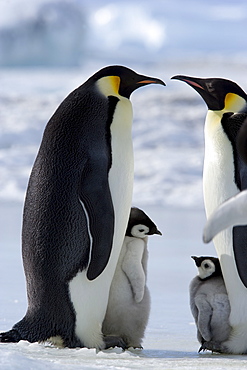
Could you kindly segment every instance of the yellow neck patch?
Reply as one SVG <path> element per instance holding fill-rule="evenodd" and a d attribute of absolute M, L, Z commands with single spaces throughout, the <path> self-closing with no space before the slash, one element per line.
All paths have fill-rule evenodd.
<path fill-rule="evenodd" d="M 245 99 L 244 99 L 238 95 L 232 93 L 228 93 L 225 98 L 225 106 L 224 111 L 236 113 L 240 112 L 246 105 L 246 103 Z"/>
<path fill-rule="evenodd" d="M 98 80 L 97 84 L 99 89 L 101 93 L 107 97 L 111 95 L 119 96 L 120 77 L 118 76 L 106 76 L 108 77 L 104 77 Z"/>

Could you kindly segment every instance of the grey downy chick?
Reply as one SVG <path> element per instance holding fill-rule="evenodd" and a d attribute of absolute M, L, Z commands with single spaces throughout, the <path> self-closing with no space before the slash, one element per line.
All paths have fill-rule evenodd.
<path fill-rule="evenodd" d="M 141 344 L 143 339 L 150 312 L 150 294 L 146 285 L 147 273 L 148 249 L 147 251 L 148 235 L 156 234 L 162 235 L 153 222 L 143 211 L 136 207 L 132 207 L 126 233 L 113 280 L 111 285 L 106 315 L 102 327 L 102 331 L 105 336 L 105 340 L 109 346 L 112 338 L 114 343 L 117 336 L 125 342 L 126 347 L 142 348 Z"/>
<path fill-rule="evenodd" d="M 197 338 L 201 345 L 199 352 L 206 349 L 218 352 L 223 352 L 222 342 L 226 341 L 229 337 L 231 330 L 231 326 L 229 325 L 230 305 L 219 261 L 219 259 L 215 257 L 202 256 L 200 257 L 192 256 L 198 269 L 198 275 L 191 280 L 189 291 L 190 289 L 190 306 L 197 328 Z"/>

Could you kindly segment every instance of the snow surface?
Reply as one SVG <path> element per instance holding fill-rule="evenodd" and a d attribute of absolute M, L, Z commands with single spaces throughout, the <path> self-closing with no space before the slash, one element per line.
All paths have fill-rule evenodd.
<path fill-rule="evenodd" d="M 35 0 L 11 0 L 0 2 L 0 262 L 1 281 L 0 331 L 7 330 L 25 314 L 26 304 L 25 280 L 22 267 L 20 241 L 22 210 L 28 177 L 40 143 L 45 125 L 59 104 L 67 94 L 81 84 L 96 71 L 106 65 L 115 64 L 125 65 L 143 74 L 162 78 L 168 86 L 148 86 L 134 92 L 131 98 L 134 110 L 133 137 L 135 156 L 135 178 L 133 204 L 147 212 L 163 233 L 163 237 L 155 236 L 149 238 L 149 262 L 148 283 L 152 299 L 152 307 L 142 351 L 132 351 L 110 350 L 97 353 L 93 350 L 83 349 L 58 349 L 36 343 L 0 344 L 0 369 L 166 369 L 232 369 L 247 368 L 247 357 L 205 353 L 197 354 L 199 344 L 196 339 L 196 330 L 189 307 L 189 282 L 197 273 L 191 255 L 215 255 L 214 246 L 202 244 L 202 232 L 205 221 L 202 194 L 202 175 L 204 144 L 203 131 L 206 106 L 195 91 L 180 81 L 171 81 L 170 77 L 176 74 L 184 74 L 201 77 L 224 77 L 235 81 L 247 91 L 247 43 L 245 35 L 247 15 L 247 4 L 245 0 L 207 0 L 187 0 L 175 0 L 171 1 L 165 0 L 120 0 L 116 2 L 104 0 Z"/>

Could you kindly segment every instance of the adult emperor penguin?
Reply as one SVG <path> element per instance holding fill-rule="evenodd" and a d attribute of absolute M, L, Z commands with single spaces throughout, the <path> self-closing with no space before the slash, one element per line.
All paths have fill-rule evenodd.
<path fill-rule="evenodd" d="M 60 339 L 64 346 L 72 347 L 81 346 L 100 349 L 107 347 L 103 339 L 101 327 L 106 311 L 110 286 L 123 242 L 132 200 L 133 170 L 133 157 L 131 132 L 132 120 L 132 106 L 129 99 L 132 92 L 138 88 L 150 84 L 166 85 L 161 80 L 140 75 L 123 66 L 109 66 L 100 70 L 74 91 L 63 101 L 47 124 L 39 151 L 31 173 L 24 207 L 22 241 L 22 254 L 27 286 L 28 308 L 25 317 L 13 326 L 12 330 L 1 334 L 1 342 L 17 342 L 22 339 L 30 342 Z"/>
<path fill-rule="evenodd" d="M 197 327 L 197 337 L 201 345 L 200 351 L 204 349 L 219 350 L 221 347 L 221 343 L 225 342 L 229 337 L 231 330 L 229 323 L 230 305 L 218 258 L 205 256 L 198 257 L 192 256 L 198 269 L 198 275 L 193 278 L 190 284 L 190 303 L 191 311 Z"/>
<path fill-rule="evenodd" d="M 148 236 L 155 234 L 162 235 L 152 220 L 140 209 L 136 207 L 132 207 L 126 233 L 116 269 L 111 286 L 106 314 L 103 324 L 102 329 L 103 334 L 107 336 L 109 344 L 111 336 L 115 342 L 118 336 L 119 340 L 123 339 L 127 347 L 142 348 L 141 344 L 143 339 L 150 312 L 150 295 L 146 284 L 147 276 L 147 269 L 148 251 L 147 246 L 148 240 Z"/>
<path fill-rule="evenodd" d="M 210 216 L 204 228 L 203 235 L 203 239 L 205 243 L 209 242 L 221 231 L 231 226 L 240 225 L 247 225 L 247 190 L 243 190 L 235 196 L 230 198 L 217 208 Z M 238 133 L 236 143 L 238 154 L 246 164 L 247 162 L 247 114 L 234 114 L 228 118 L 235 121 L 244 121 Z"/>
<path fill-rule="evenodd" d="M 184 81 L 194 88 L 202 97 L 208 106 L 208 111 L 205 124 L 205 153 L 203 175 L 203 182 L 204 200 L 207 218 L 209 217 L 215 209 L 227 199 L 235 195 L 240 191 L 246 188 L 247 184 L 246 180 L 247 170 L 237 155 L 235 142 L 236 138 L 236 131 L 232 121 L 226 113 L 230 112 L 234 113 L 245 112 L 247 107 L 247 96 L 243 90 L 235 83 L 226 79 L 210 78 L 205 79 L 179 75 L 172 78 Z M 242 353 L 247 352 L 247 259 L 245 256 L 245 241 L 247 237 L 247 227 L 241 227 L 234 228 L 230 227 L 218 235 L 214 240 L 215 247 L 219 258 L 231 306 L 230 323 L 232 330 L 229 340 L 225 344 L 226 352 L 233 353 Z"/>

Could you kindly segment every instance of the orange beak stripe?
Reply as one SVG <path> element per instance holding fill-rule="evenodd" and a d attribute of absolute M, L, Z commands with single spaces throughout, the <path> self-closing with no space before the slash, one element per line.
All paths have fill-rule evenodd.
<path fill-rule="evenodd" d="M 159 83 L 157 81 L 153 80 L 143 80 L 141 81 L 137 82 L 139 83 Z"/>
<path fill-rule="evenodd" d="M 192 81 L 185 79 L 183 81 L 188 83 L 190 85 L 201 89 L 204 90 L 202 86 L 193 81 Z"/>

